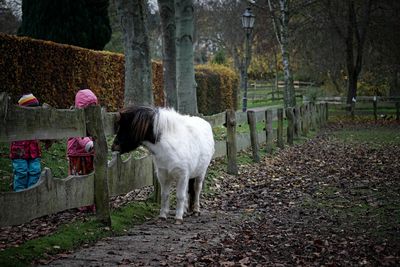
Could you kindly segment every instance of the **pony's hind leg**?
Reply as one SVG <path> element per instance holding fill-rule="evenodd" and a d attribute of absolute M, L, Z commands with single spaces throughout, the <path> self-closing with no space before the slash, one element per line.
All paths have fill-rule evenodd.
<path fill-rule="evenodd" d="M 202 189 L 204 178 L 205 174 L 201 175 L 203 176 L 197 177 L 195 178 L 194 187 L 194 195 L 193 208 L 193 212 L 195 216 L 198 216 L 200 213 L 200 196 Z"/>
<path fill-rule="evenodd" d="M 195 191 L 194 187 L 195 179 L 189 179 L 188 186 L 188 199 L 187 204 L 188 208 L 188 212 L 193 212 L 194 206 L 195 195 Z"/>

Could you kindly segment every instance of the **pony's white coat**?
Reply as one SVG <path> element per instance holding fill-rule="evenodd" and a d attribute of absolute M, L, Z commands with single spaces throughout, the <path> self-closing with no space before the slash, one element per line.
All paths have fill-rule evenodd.
<path fill-rule="evenodd" d="M 214 153 L 214 140 L 211 126 L 208 122 L 198 117 L 182 115 L 171 109 L 160 108 L 155 117 L 153 127 L 154 135 L 159 137 L 158 141 L 154 144 L 148 141 L 142 142 L 154 153 L 154 161 L 157 169 L 158 177 L 161 187 L 161 201 L 160 218 L 166 218 L 169 211 L 169 194 L 172 182 L 176 182 L 177 188 L 176 187 L 177 204 L 175 217 L 177 222 L 182 221 L 184 213 L 187 207 L 188 199 L 187 195 L 189 179 L 195 179 L 194 187 L 195 191 L 194 206 L 193 205 L 194 212 L 198 213 L 200 208 L 199 199 L 206 171 Z"/>

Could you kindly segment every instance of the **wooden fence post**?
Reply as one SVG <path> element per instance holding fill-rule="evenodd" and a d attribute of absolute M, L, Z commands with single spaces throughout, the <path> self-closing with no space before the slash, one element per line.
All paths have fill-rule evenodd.
<path fill-rule="evenodd" d="M 249 110 L 248 112 L 247 110 L 247 116 L 250 132 L 251 145 L 252 149 L 253 161 L 255 162 L 260 162 L 259 149 L 258 135 L 257 133 L 256 122 L 255 113 L 253 110 Z"/>
<path fill-rule="evenodd" d="M 304 104 L 302 104 L 299 108 L 300 125 L 300 132 L 303 137 L 304 133 Z"/>
<path fill-rule="evenodd" d="M 273 117 L 272 110 L 266 110 L 265 113 L 265 119 L 266 137 L 266 152 L 268 153 L 272 153 L 273 149 L 273 129 L 272 125 Z"/>
<path fill-rule="evenodd" d="M 376 123 L 377 121 L 377 100 L 376 96 L 374 96 L 373 101 L 373 109 L 374 119 Z"/>
<path fill-rule="evenodd" d="M 353 97 L 353 99 L 350 106 L 350 110 L 351 118 L 354 119 L 355 115 L 355 100 Z"/>
<path fill-rule="evenodd" d="M 287 141 L 289 145 L 293 145 L 294 129 L 294 117 L 293 108 L 287 108 L 285 112 L 286 112 L 287 124 L 288 122 L 287 131 Z"/>
<path fill-rule="evenodd" d="M 310 127 L 312 131 L 315 131 L 316 129 L 316 124 L 315 103 L 309 103 L 309 113 L 308 111 L 310 118 Z"/>
<path fill-rule="evenodd" d="M 94 161 L 94 168 L 95 172 L 94 177 L 94 189 L 95 195 L 96 215 L 99 221 L 106 225 L 111 226 L 111 222 L 109 202 L 109 192 L 107 176 L 107 153 L 108 149 L 104 131 L 102 116 L 100 106 L 90 106 L 85 109 L 85 118 L 87 130 L 88 134 L 93 138 L 94 142 L 94 148 L 95 152 Z"/>
<path fill-rule="evenodd" d="M 300 124 L 300 109 L 297 105 L 295 108 L 294 106 L 294 134 L 295 138 L 298 138 L 300 134 L 301 129 Z"/>
<path fill-rule="evenodd" d="M 329 106 L 327 102 L 325 104 L 325 119 L 327 123 L 329 119 Z"/>
<path fill-rule="evenodd" d="M 319 103 L 317 108 L 318 120 L 318 127 L 321 128 L 323 124 L 323 118 L 322 114 L 323 114 L 322 104 L 320 103 Z"/>
<path fill-rule="evenodd" d="M 321 108 L 322 112 L 321 116 L 322 116 L 323 125 L 324 127 L 327 123 L 326 116 L 327 109 L 326 111 L 326 103 L 321 103 Z"/>
<path fill-rule="evenodd" d="M 227 161 L 228 159 L 227 168 L 227 172 L 230 174 L 238 175 L 237 159 L 237 155 L 236 134 L 236 115 L 234 110 L 230 109 L 231 110 L 226 110 L 226 116 L 227 138 L 226 142 L 227 154 Z"/>
<path fill-rule="evenodd" d="M 319 106 L 320 114 L 320 118 L 321 126 L 324 126 L 325 122 L 324 123 L 325 118 L 324 111 L 324 107 L 323 103 L 320 103 Z"/>
<path fill-rule="evenodd" d="M 302 130 L 303 136 L 307 136 L 309 131 L 309 105 L 307 102 L 302 108 L 302 119 L 303 125 L 302 123 L 303 128 Z"/>
<path fill-rule="evenodd" d="M 283 148 L 284 147 L 283 136 L 283 110 L 282 108 L 278 108 L 277 111 L 278 126 L 277 129 L 277 145 L 279 148 Z"/>
<path fill-rule="evenodd" d="M 324 124 L 324 120 L 325 116 L 324 115 L 324 108 L 323 103 L 319 103 L 319 114 L 320 126 L 321 128 Z"/>

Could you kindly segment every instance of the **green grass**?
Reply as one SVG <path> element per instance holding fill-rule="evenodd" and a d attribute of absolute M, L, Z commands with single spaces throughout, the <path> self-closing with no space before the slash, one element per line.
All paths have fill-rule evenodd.
<path fill-rule="evenodd" d="M 81 221 L 62 226 L 53 234 L 32 240 L 28 241 L 20 246 L 6 249 L 0 252 L 0 266 L 4 267 L 9 266 L 28 266 L 33 260 L 40 259 L 44 259 L 49 255 L 60 253 L 71 250 L 85 244 L 90 244 L 104 237 L 122 235 L 130 228 L 135 225 L 142 223 L 150 218 L 154 217 L 158 208 L 156 204 L 144 202 L 137 202 L 126 206 L 112 212 L 112 228 L 105 227 L 92 217 L 87 221 Z"/>
<path fill-rule="evenodd" d="M 251 100 L 250 96 L 249 98 L 248 96 L 247 107 L 248 109 L 252 108 L 261 107 L 278 106 L 282 106 L 282 108 L 284 104 L 283 100 L 276 100 L 272 101 L 272 99 L 264 98 L 266 99 L 259 99 Z M 299 104 L 303 103 L 303 99 L 300 97 L 296 97 L 296 103 Z M 242 99 L 239 104 L 241 110 L 242 101 L 241 103 Z"/>
<path fill-rule="evenodd" d="M 395 129 L 389 128 L 377 128 L 373 129 L 345 129 L 338 131 L 334 132 L 334 135 L 338 138 L 347 142 L 369 143 L 371 146 L 380 145 L 400 144 L 400 135 L 398 129 L 394 128 Z"/>

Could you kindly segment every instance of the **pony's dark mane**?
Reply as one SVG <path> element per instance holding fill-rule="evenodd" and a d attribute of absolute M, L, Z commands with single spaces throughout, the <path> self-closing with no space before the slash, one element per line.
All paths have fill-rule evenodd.
<path fill-rule="evenodd" d="M 130 124 L 130 129 L 131 129 L 130 133 L 132 140 L 136 143 L 140 143 L 143 141 L 148 141 L 154 143 L 156 142 L 156 138 L 153 131 L 154 124 L 154 120 L 157 113 L 157 109 L 152 107 L 140 106 L 129 106 L 124 108 L 120 111 L 121 117 L 124 121 Z"/>

